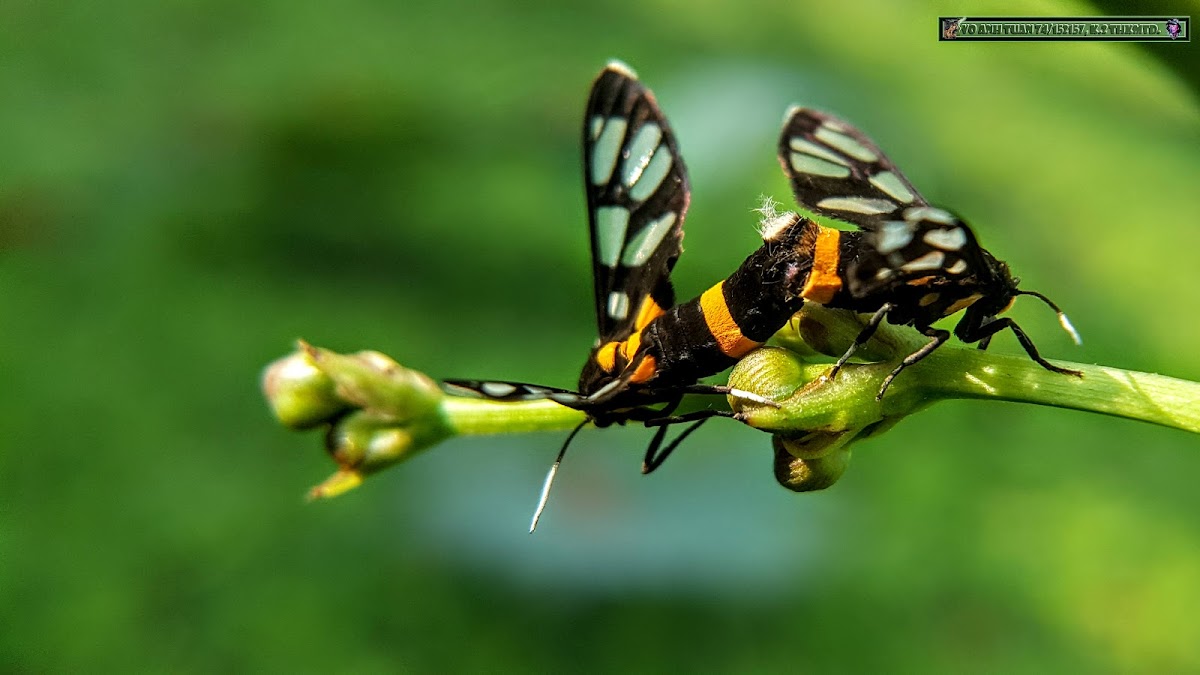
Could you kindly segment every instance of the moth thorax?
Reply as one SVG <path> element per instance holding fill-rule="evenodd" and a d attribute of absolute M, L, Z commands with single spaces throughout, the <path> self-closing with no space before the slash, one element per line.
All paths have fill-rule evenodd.
<path fill-rule="evenodd" d="M 799 221 L 799 215 L 790 211 L 778 212 L 779 204 L 769 196 L 764 196 L 761 206 L 755 210 L 760 214 L 758 230 L 764 242 L 772 242 L 780 240 L 789 229 Z"/>

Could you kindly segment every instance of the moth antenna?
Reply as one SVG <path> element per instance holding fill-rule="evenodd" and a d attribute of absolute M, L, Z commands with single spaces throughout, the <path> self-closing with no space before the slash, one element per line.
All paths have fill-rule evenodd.
<path fill-rule="evenodd" d="M 540 495 L 539 500 L 532 518 L 529 531 L 531 535 L 535 530 L 547 504 L 549 495 L 552 485 L 567 449 L 576 434 L 586 425 L 589 420 L 584 420 L 569 434 L 547 474 Z"/>
<path fill-rule="evenodd" d="M 1040 299 L 1056 312 L 1058 320 L 1063 328 L 1072 338 L 1076 345 L 1082 346 L 1081 337 L 1067 316 L 1059 306 L 1041 293 L 1030 291 L 1018 290 L 1017 295 L 1028 295 L 1036 297 Z"/>

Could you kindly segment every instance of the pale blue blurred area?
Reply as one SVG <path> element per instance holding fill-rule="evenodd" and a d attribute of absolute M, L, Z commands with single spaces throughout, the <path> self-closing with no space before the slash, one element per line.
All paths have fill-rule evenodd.
<path fill-rule="evenodd" d="M 777 595 L 794 574 L 811 574 L 820 567 L 819 550 L 837 538 L 837 523 L 846 506 L 838 499 L 801 501 L 780 490 L 760 490 L 762 462 L 771 454 L 755 433 L 737 428 L 713 431 L 700 448 L 687 453 L 670 471 L 643 478 L 635 472 L 640 460 L 635 454 L 649 440 L 646 430 L 610 431 L 588 435 L 571 450 L 538 533 L 525 531 L 547 462 L 532 454 L 538 446 L 554 452 L 554 440 L 546 434 L 516 439 L 506 438 L 468 448 L 452 447 L 430 465 L 428 481 L 467 462 L 472 468 L 463 499 L 444 500 L 430 494 L 424 527 L 447 555 L 521 582 L 531 590 L 553 593 L 708 597 L 753 604 Z M 626 462 L 612 462 L 613 456 L 626 458 Z M 780 530 L 794 535 L 778 538 Z"/>
<path fill-rule="evenodd" d="M 125 1 L 106 5 L 13 1 L 0 7 L 0 372 L 7 385 L 0 410 L 0 662 L 14 672 L 412 671 L 993 672 L 1188 672 L 1200 670 L 1200 492 L 1200 443 L 1186 433 L 1067 411 L 980 402 L 941 403 L 858 447 L 844 479 L 828 492 L 796 496 L 775 485 L 767 436 L 722 419 L 708 424 L 651 477 L 638 473 L 648 429 L 584 431 L 568 456 L 538 533 L 525 533 L 543 477 L 566 433 L 454 439 L 329 503 L 304 505 L 303 491 L 331 471 L 317 434 L 287 433 L 272 420 L 258 391 L 259 370 L 301 338 L 341 352 L 375 348 L 436 377 L 504 378 L 571 387 L 594 336 L 578 131 L 589 80 L 610 57 L 626 60 L 654 90 L 679 137 L 695 190 L 675 286 L 690 298 L 730 272 L 757 244 L 755 208 L 764 194 L 792 207 L 774 152 L 782 111 L 794 102 L 832 111 L 869 132 L 931 201 L 955 209 L 1020 277 L 1067 309 L 1085 342 L 1077 349 L 1041 304 L 1019 302 L 1013 313 L 1047 356 L 1197 378 L 1200 127 L 1194 44 L 938 44 L 939 5 L 655 2 L 534 5 L 352 2 L 335 6 Z M 982 2 L 975 14 L 1086 15 L 1123 10 L 1115 5 Z M 1016 342 L 1003 336 L 992 349 L 1018 353 Z"/>

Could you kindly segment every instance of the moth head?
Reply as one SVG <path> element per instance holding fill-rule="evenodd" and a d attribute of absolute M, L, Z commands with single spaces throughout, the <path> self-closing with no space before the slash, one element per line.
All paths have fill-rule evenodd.
<path fill-rule="evenodd" d="M 985 249 L 979 248 L 983 260 L 982 273 L 978 275 L 982 284 L 982 297 L 973 307 L 974 311 L 982 314 L 989 319 L 1005 312 L 1013 306 L 1016 296 L 1022 293 L 1019 289 L 1020 277 L 1013 277 L 1007 264 L 995 258 Z"/>
<path fill-rule="evenodd" d="M 1056 314 L 1061 326 L 1070 335 L 1077 345 L 1081 345 L 1081 338 L 1069 319 L 1059 306 L 1044 295 L 1038 292 L 1019 289 L 1021 278 L 1012 275 L 1008 266 L 1005 262 L 998 260 L 985 250 L 981 249 L 992 277 L 986 297 L 979 301 L 977 311 L 983 313 L 986 318 L 990 319 L 1009 310 L 1018 296 L 1024 295 L 1036 297 L 1052 309 Z"/>

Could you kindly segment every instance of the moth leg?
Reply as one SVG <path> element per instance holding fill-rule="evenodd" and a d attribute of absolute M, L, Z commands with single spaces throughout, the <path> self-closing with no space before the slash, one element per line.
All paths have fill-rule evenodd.
<path fill-rule="evenodd" d="M 929 342 L 916 351 L 904 358 L 901 362 L 884 380 L 875 398 L 880 402 L 891 383 L 902 370 L 919 362 L 947 341 L 950 336 L 950 332 L 945 330 L 927 327 L 922 330 L 922 334 L 932 338 Z"/>
<path fill-rule="evenodd" d="M 663 407 L 656 409 L 649 406 L 641 406 L 632 408 L 625 412 L 624 418 L 631 421 L 642 422 L 649 426 L 652 422 L 663 419 L 671 419 L 672 414 L 682 401 L 682 394 L 675 393 L 671 398 L 662 400 L 665 404 Z"/>
<path fill-rule="evenodd" d="M 1053 364 L 1041 357 L 1035 345 L 1025 332 L 1011 318 L 1005 317 L 993 321 L 973 332 L 967 338 L 973 340 L 989 340 L 993 335 L 1006 328 L 1012 331 L 1030 358 L 1047 370 L 1058 373 L 1083 377 L 1082 372 L 1076 370 L 1060 367 Z"/>
<path fill-rule="evenodd" d="M 687 437 L 709 419 L 716 417 L 734 417 L 734 412 L 721 410 L 703 410 L 646 422 L 647 426 L 660 426 L 647 450 L 643 462 L 642 473 L 647 474 L 658 468 L 665 460 L 680 444 Z M 664 448 L 660 450 L 669 425 L 692 421 L 693 422 Z"/>
<path fill-rule="evenodd" d="M 680 391 L 691 394 L 712 395 L 731 395 L 741 399 L 750 401 L 771 407 L 780 408 L 781 406 L 776 402 L 749 391 L 733 388 L 726 385 L 717 385 L 695 384 L 680 388 Z"/>
<path fill-rule="evenodd" d="M 642 468 L 642 473 L 647 474 L 656 469 L 665 459 L 668 454 L 674 449 L 675 443 L 670 444 L 666 450 L 660 455 L 658 453 L 669 427 L 664 424 L 656 432 L 645 452 Z"/>
<path fill-rule="evenodd" d="M 896 306 L 892 303 L 884 303 L 871 317 L 864 328 L 860 332 L 851 345 L 835 364 L 826 376 L 827 379 L 832 380 L 840 370 L 853 355 L 857 349 L 870 340 L 888 313 Z"/>
<path fill-rule="evenodd" d="M 724 417 L 734 419 L 738 419 L 738 414 L 732 411 L 726 410 L 708 410 L 707 409 L 687 413 L 648 420 L 644 422 L 645 426 L 650 427 L 662 427 L 670 425 L 708 419 L 712 417 Z"/>
<path fill-rule="evenodd" d="M 677 389 L 683 393 L 706 395 L 727 395 L 733 390 L 725 385 L 693 384 L 681 387 Z"/>

